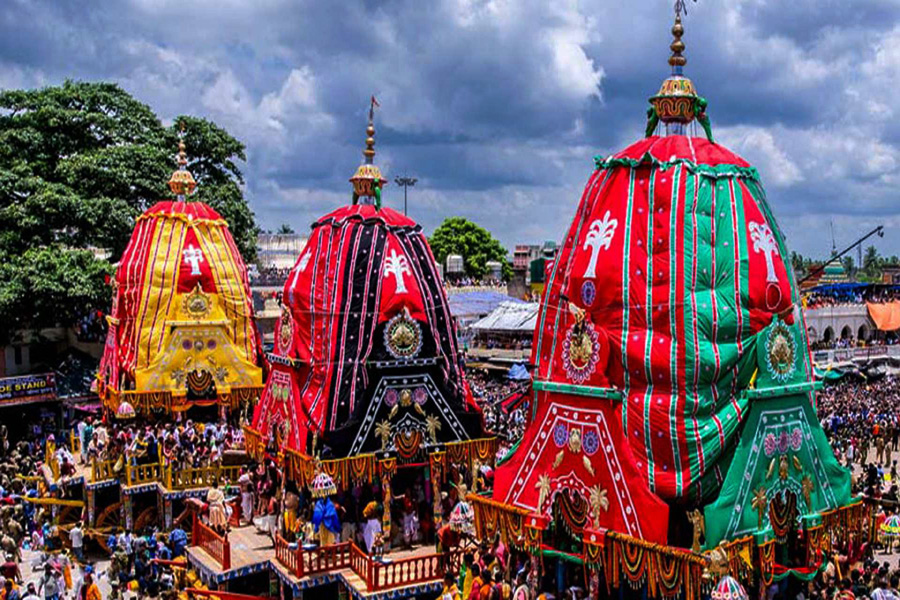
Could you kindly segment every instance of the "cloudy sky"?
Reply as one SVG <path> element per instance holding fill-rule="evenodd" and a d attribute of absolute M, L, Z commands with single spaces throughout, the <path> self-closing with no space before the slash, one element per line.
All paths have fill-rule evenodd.
<path fill-rule="evenodd" d="M 52 85 L 67 78 L 116 81 L 167 120 L 180 113 L 200 114 L 222 124 L 248 145 L 247 196 L 263 229 L 288 223 L 303 232 L 316 217 L 350 200 L 349 178 L 360 161 L 368 97 L 374 93 L 382 105 L 377 117 L 377 161 L 386 175 L 411 174 L 420 180 L 410 195 L 411 213 L 430 232 L 445 216 L 464 215 L 491 229 L 506 245 L 562 238 L 592 167 L 592 156 L 616 151 L 641 137 L 646 101 L 666 75 L 672 0 L 317 0 L 131 0 L 126 2 L 5 0 L 0 5 L 0 88 Z M 900 254 L 900 123 L 897 98 L 900 81 L 900 0 L 704 0 L 690 5 L 685 24 L 689 76 L 709 102 L 715 137 L 759 167 L 778 218 L 794 250 L 819 256 L 830 250 L 830 221 L 840 246 L 880 223 L 889 233 L 877 243 L 883 254 Z M 402 209 L 402 192 L 392 185 L 386 191 L 386 204 Z"/>

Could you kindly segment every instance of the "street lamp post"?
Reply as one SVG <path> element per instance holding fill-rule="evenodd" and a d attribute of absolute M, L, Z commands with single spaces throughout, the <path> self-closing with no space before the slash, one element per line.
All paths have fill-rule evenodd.
<path fill-rule="evenodd" d="M 395 182 L 398 186 L 402 186 L 404 190 L 404 215 L 407 216 L 407 191 L 408 187 L 414 186 L 417 181 L 417 178 L 405 177 L 401 177 L 397 176 L 399 177 L 395 177 Z"/>

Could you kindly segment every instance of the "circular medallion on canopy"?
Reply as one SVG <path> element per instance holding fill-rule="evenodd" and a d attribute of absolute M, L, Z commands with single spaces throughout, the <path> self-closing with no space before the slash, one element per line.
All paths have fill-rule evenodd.
<path fill-rule="evenodd" d="M 795 370 L 796 342 L 789 328 L 781 320 L 776 320 L 769 332 L 766 341 L 766 360 L 767 366 L 773 377 L 778 380 L 783 381 L 789 380 Z"/>
<path fill-rule="evenodd" d="M 389 353 L 395 358 L 399 360 L 413 358 L 418 354 L 422 346 L 422 335 L 421 328 L 417 322 L 409 316 L 409 312 L 405 310 L 389 320 L 384 332 L 385 345 Z"/>

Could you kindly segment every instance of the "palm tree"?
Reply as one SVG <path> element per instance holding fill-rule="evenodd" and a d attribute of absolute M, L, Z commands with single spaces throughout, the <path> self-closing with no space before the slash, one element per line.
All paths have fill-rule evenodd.
<path fill-rule="evenodd" d="M 441 428 L 441 423 L 438 417 L 430 415 L 426 419 L 426 430 L 432 443 L 437 443 L 437 433 Z"/>
<path fill-rule="evenodd" d="M 599 250 L 602 248 L 609 249 L 618 224 L 617 219 L 611 219 L 610 211 L 606 210 L 602 220 L 598 219 L 593 221 L 591 224 L 583 245 L 584 250 L 590 249 L 591 255 L 589 263 L 584 274 L 584 278 L 595 278 L 597 262 L 599 255 Z"/>
<path fill-rule="evenodd" d="M 382 451 L 386 451 L 390 440 L 391 434 L 391 424 L 386 420 L 377 424 L 375 429 L 375 433 L 377 437 L 381 438 Z"/>
<path fill-rule="evenodd" d="M 766 488 L 762 486 L 753 492 L 753 498 L 751 502 L 751 508 L 757 511 L 758 519 L 758 529 L 762 529 L 764 516 L 768 506 L 767 495 Z"/>
<path fill-rule="evenodd" d="M 402 254 L 397 254 L 396 250 L 392 249 L 390 255 L 385 259 L 383 272 L 385 277 L 393 275 L 396 283 L 396 293 L 401 294 L 406 293 L 407 289 L 405 284 L 404 275 L 411 274 L 407 258 Z"/>
<path fill-rule="evenodd" d="M 865 270 L 867 276 L 871 279 L 877 279 L 880 275 L 880 268 L 883 262 L 883 261 L 874 245 L 871 245 L 866 248 L 862 266 Z"/>
<path fill-rule="evenodd" d="M 600 510 L 607 511 L 609 507 L 609 502 L 606 489 L 601 489 L 599 485 L 595 485 L 590 490 L 589 502 L 591 507 L 594 519 L 594 525 L 599 526 Z"/>

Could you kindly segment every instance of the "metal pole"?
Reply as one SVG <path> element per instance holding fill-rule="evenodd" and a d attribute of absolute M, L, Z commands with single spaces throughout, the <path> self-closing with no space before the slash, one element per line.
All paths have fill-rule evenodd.
<path fill-rule="evenodd" d="M 408 213 L 408 198 L 407 200 L 408 187 L 414 186 L 417 181 L 417 178 L 407 177 L 405 176 L 401 177 L 397 176 L 394 180 L 396 184 L 403 187 L 404 191 L 404 215 L 406 216 Z"/>
<path fill-rule="evenodd" d="M 878 226 L 867 234 L 840 252 L 833 255 L 830 259 L 798 281 L 798 285 L 803 283 L 820 272 L 823 272 L 828 265 L 838 260 L 844 255 L 852 250 L 870 237 L 877 234 L 880 238 L 884 236 L 883 226 Z"/>

